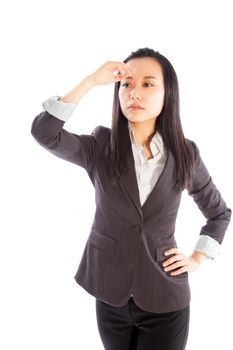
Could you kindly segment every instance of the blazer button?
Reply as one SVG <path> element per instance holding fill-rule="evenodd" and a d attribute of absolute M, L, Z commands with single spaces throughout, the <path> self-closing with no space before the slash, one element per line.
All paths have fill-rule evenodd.
<path fill-rule="evenodd" d="M 137 224 L 136 224 L 134 225 L 133 226 L 133 230 L 138 233 L 141 233 L 141 225 Z"/>

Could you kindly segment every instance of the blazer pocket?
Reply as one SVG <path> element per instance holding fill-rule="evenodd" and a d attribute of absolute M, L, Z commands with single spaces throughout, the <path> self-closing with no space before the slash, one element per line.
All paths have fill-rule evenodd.
<path fill-rule="evenodd" d="M 92 227 L 91 233 L 89 237 L 88 242 L 92 245 L 101 250 L 110 253 L 108 252 L 114 253 L 116 248 L 117 243 L 115 239 L 105 235 L 98 230 L 93 228 Z"/>

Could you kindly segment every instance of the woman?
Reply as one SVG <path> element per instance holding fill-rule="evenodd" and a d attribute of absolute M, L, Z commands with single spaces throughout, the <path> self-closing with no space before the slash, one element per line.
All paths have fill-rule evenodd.
<path fill-rule="evenodd" d="M 87 291 L 96 298 L 96 313 L 99 332 L 105 349 L 110 350 L 142 349 L 147 350 L 185 350 L 189 327 L 190 292 L 188 280 L 188 272 L 195 271 L 206 258 L 213 258 L 217 255 L 231 216 L 231 211 L 227 206 L 213 182 L 201 158 L 197 145 L 184 137 L 179 114 L 179 94 L 176 74 L 170 62 L 160 53 L 148 48 L 144 48 L 132 53 L 122 62 L 107 62 L 85 79 L 66 95 L 62 97 L 53 96 L 43 103 L 44 110 L 33 121 L 31 131 L 36 140 L 44 147 L 55 155 L 84 168 L 95 188 L 96 198 L 96 211 L 91 229 L 75 279 Z M 63 126 L 73 112 L 81 98 L 94 86 L 115 83 L 112 123 L 111 129 L 100 125 L 95 128 L 90 135 L 77 135 L 66 131 Z M 182 192 L 186 188 L 207 220 L 201 230 L 199 238 L 191 256 L 187 256 L 178 249 L 174 235 L 176 219 Z"/>

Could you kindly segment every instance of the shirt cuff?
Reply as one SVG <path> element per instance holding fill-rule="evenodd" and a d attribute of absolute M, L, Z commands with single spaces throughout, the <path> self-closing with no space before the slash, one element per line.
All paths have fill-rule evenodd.
<path fill-rule="evenodd" d="M 56 95 L 55 96 L 51 96 L 51 97 L 42 102 L 42 105 L 43 109 L 52 115 L 61 120 L 66 122 L 71 116 L 77 106 L 77 104 L 75 103 L 66 103 L 58 99 L 60 98 L 60 97 Z"/>
<path fill-rule="evenodd" d="M 196 251 L 202 252 L 207 254 L 208 257 L 213 259 L 217 257 L 217 255 L 219 255 L 221 245 L 220 247 L 220 245 L 216 240 L 211 237 L 207 235 L 200 235 L 199 239 L 194 249 Z"/>

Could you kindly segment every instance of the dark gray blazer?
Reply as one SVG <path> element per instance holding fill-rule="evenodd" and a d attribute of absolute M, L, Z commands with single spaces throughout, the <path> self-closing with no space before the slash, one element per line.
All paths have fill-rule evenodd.
<path fill-rule="evenodd" d="M 110 181 L 104 156 L 106 145 L 110 142 L 111 129 L 98 125 L 90 135 L 76 135 L 63 129 L 64 121 L 58 119 L 44 110 L 34 120 L 32 124 L 31 133 L 41 146 L 64 160 L 77 164 L 86 170 L 95 189 L 96 199 L 96 211 L 88 239 L 77 271 L 74 278 L 88 293 L 99 299 L 114 306 L 124 306 L 133 293 L 136 302 L 142 309 L 152 312 L 169 312 L 183 308 L 190 303 L 190 289 L 188 279 L 188 272 L 175 276 L 163 271 L 162 262 L 168 258 L 162 253 L 169 248 L 178 247 L 174 236 L 176 219 L 182 192 L 177 190 L 175 183 L 175 162 L 172 153 L 168 150 L 166 163 L 164 169 L 152 191 L 141 207 L 132 151 L 127 154 L 130 166 L 130 174 L 127 179 L 114 183 Z M 189 141 L 193 146 L 196 153 L 196 174 L 193 182 L 188 192 L 193 198 L 206 219 L 206 224 L 201 229 L 201 234 L 210 236 L 221 244 L 231 216 L 231 210 L 226 205 L 201 159 L 197 146 L 193 141 Z"/>

